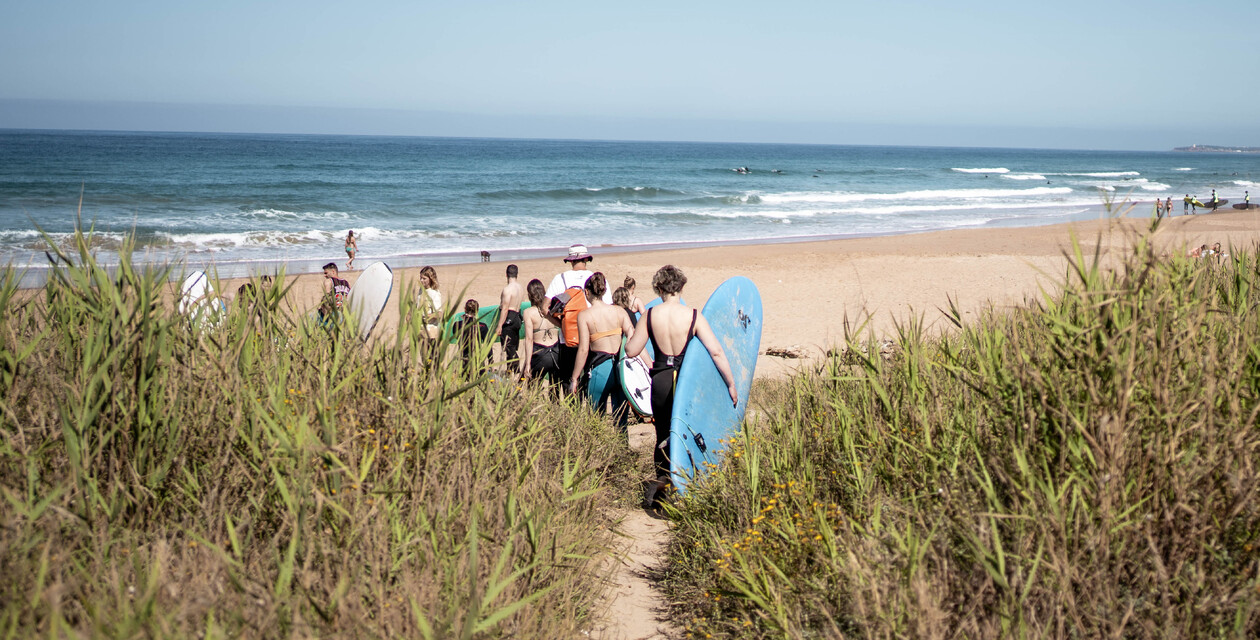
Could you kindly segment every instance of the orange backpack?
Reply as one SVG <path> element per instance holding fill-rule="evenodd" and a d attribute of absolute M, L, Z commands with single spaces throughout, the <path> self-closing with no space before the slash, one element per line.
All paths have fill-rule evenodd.
<path fill-rule="evenodd" d="M 577 347 L 579 338 L 578 334 L 577 319 L 579 313 L 590 307 L 581 287 L 572 287 L 553 297 L 548 310 L 549 314 L 556 318 L 560 323 L 565 340 L 565 344 L 570 347 Z"/>

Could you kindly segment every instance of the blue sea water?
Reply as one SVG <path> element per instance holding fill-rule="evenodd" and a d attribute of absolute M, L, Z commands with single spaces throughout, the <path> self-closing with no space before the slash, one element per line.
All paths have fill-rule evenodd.
<path fill-rule="evenodd" d="M 360 261 L 383 259 L 395 264 L 444 263 L 473 260 L 485 249 L 500 258 L 554 253 L 576 241 L 595 247 L 767 241 L 903 233 L 949 228 L 1046 224 L 1102 216 L 1104 202 L 1138 202 L 1138 210 L 1149 214 L 1154 198 L 1172 197 L 1177 215 L 1186 192 L 1206 200 L 1213 188 L 1233 203 L 1258 182 L 1260 156 L 1250 154 L 908 147 L 226 134 L 17 131 L 0 131 L 0 260 L 37 267 L 46 264 L 39 227 L 60 243 L 74 228 L 81 195 L 83 221 L 96 224 L 98 248 L 107 261 L 125 233 L 135 230 L 139 254 L 148 261 L 187 259 L 191 264 L 246 265 L 343 260 L 342 239 L 351 228 L 360 236 Z"/>

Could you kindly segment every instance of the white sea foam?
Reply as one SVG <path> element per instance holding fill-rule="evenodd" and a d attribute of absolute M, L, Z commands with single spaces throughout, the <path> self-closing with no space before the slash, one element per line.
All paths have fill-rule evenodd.
<path fill-rule="evenodd" d="M 1117 172 L 1073 172 L 1051 173 L 1045 175 L 1072 177 L 1083 177 L 1110 178 L 1136 176 L 1142 175 L 1137 171 L 1119 171 Z"/>
<path fill-rule="evenodd" d="M 1188 167 L 1183 167 L 1181 168 L 1175 168 L 1171 170 L 1176 171 L 1183 172 L 1188 171 L 1192 171 L 1195 169 Z"/>
<path fill-rule="evenodd" d="M 1105 191 L 1112 192 L 1122 190 L 1165 191 L 1171 189 L 1170 185 L 1163 183 L 1151 181 L 1145 178 L 1134 179 L 1119 181 L 1079 181 L 1072 183 L 1081 186 L 1086 186 Z"/>
<path fill-rule="evenodd" d="M 1022 198 L 1053 195 L 1065 195 L 1074 191 L 1069 187 L 1037 187 L 1028 189 L 956 189 L 911 191 L 895 193 L 798 192 L 787 192 L 779 194 L 761 194 L 761 201 L 769 205 L 799 203 L 826 203 L 841 204 L 871 201 L 889 201 L 913 199 L 924 199 L 947 200 L 953 199 L 978 200 L 1001 198 Z"/>
<path fill-rule="evenodd" d="M 1010 169 L 998 167 L 1000 168 L 952 168 L 952 171 L 973 174 L 1005 174 L 1010 172 Z"/>
<path fill-rule="evenodd" d="M 1033 180 L 1042 181 L 1048 179 L 1043 175 L 1034 173 L 1030 174 L 1026 173 L 1022 173 L 1018 174 L 1009 174 L 1001 176 L 1005 179 L 1025 181 Z"/>
<path fill-rule="evenodd" d="M 238 212 L 235 216 L 244 218 L 278 220 L 284 221 L 331 220 L 346 219 L 350 218 L 350 213 L 338 211 L 314 212 L 299 212 L 270 208 Z"/>
<path fill-rule="evenodd" d="M 1260 183 L 1252 181 L 1242 180 L 1236 180 L 1232 183 L 1238 186 L 1245 187 L 1253 188 L 1260 187 Z"/>

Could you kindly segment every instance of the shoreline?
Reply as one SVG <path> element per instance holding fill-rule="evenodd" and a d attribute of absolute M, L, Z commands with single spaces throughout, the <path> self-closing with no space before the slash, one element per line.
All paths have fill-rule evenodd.
<path fill-rule="evenodd" d="M 729 239 L 617 244 L 587 244 L 591 250 L 607 255 L 729 247 L 753 247 L 767 245 L 787 245 L 910 236 L 961 231 L 1044 228 L 1077 222 L 1088 222 L 1108 217 L 1105 205 L 1097 205 L 1084 212 L 1070 211 L 1053 216 L 990 220 L 981 224 L 905 230 L 756 237 Z M 181 278 L 178 274 L 200 269 L 225 280 L 278 274 L 282 267 L 289 276 L 321 273 L 322 265 L 332 261 L 344 267 L 345 253 L 330 253 L 322 257 L 229 259 L 221 262 L 214 259 L 214 253 L 201 260 L 194 254 L 185 254 L 181 257 L 147 259 L 144 252 L 137 251 L 132 255 L 141 255 L 141 265 L 161 267 L 172 264 L 183 264 L 185 268 L 172 276 L 174 281 Z M 382 261 L 397 269 L 407 269 L 425 266 L 455 266 L 481 263 L 480 250 L 458 250 L 445 252 L 407 253 L 357 257 L 364 264 Z M 491 262 L 545 260 L 566 250 L 568 245 L 491 250 Z M 33 254 L 27 264 L 15 268 L 23 272 L 22 288 L 32 288 L 42 286 L 51 267 Z M 1110 217 L 1128 218 L 1137 207 L 1155 202 L 1125 200 L 1114 206 L 1125 211 Z M 117 267 L 116 254 L 102 260 L 106 267 Z"/>
<path fill-rule="evenodd" d="M 652 300 L 651 277 L 663 264 L 677 264 L 689 277 L 683 298 L 699 309 L 718 285 L 734 275 L 746 275 L 759 286 L 765 314 L 761 351 L 791 352 L 798 358 L 760 356 L 756 378 L 779 377 L 802 367 L 814 367 L 830 348 L 845 344 L 849 334 L 888 340 L 913 320 L 929 333 L 953 330 L 941 311 L 954 304 L 966 320 L 992 309 L 1011 308 L 1059 287 L 1067 271 L 1066 253 L 1075 235 L 1087 256 L 1096 244 L 1102 256 L 1126 247 L 1149 226 L 1151 217 L 1130 215 L 1036 226 L 986 227 L 800 241 L 643 248 L 593 246 L 591 270 L 605 272 L 613 289 L 628 275 L 637 281 L 636 295 L 645 302 Z M 562 260 L 566 249 L 517 260 L 491 255 L 491 261 L 444 264 L 423 259 L 410 266 L 390 265 L 395 274 L 393 293 L 374 332 L 377 337 L 392 335 L 399 323 L 398 296 L 415 290 L 418 271 L 425 263 L 436 267 L 445 305 L 458 308 L 466 298 L 475 298 L 482 306 L 498 303 L 507 264 L 518 264 L 521 285 L 536 277 L 545 285 L 565 267 Z M 1165 218 L 1153 239 L 1164 254 L 1218 241 L 1225 247 L 1250 247 L 1260 242 L 1260 211 L 1233 211 Z M 306 313 L 318 307 L 324 282 L 321 272 L 297 272 L 286 262 L 287 303 L 293 313 Z M 220 292 L 231 295 L 248 277 L 219 277 Z M 359 269 L 340 274 L 353 284 L 359 272 L 377 260 L 358 257 Z M 179 280 L 170 283 L 172 298 L 178 295 Z"/>

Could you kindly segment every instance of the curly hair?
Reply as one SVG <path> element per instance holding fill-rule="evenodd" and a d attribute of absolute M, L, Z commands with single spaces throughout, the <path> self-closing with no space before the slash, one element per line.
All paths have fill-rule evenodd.
<path fill-rule="evenodd" d="M 676 294 L 682 291 L 687 282 L 687 278 L 682 270 L 672 265 L 665 265 L 659 269 L 653 277 L 652 282 L 653 289 L 658 295 L 663 296 L 667 294 Z"/>

